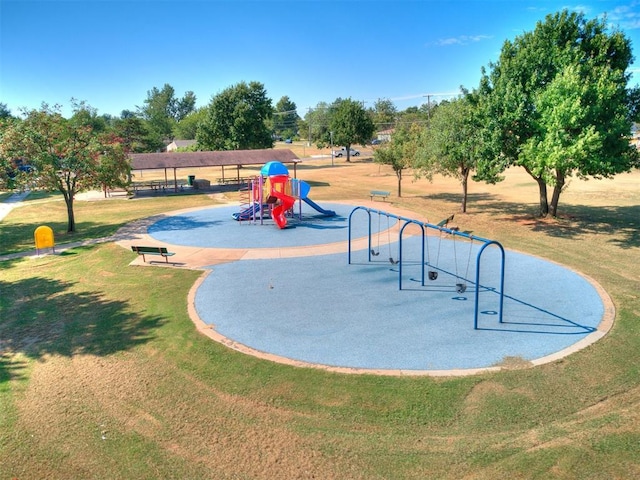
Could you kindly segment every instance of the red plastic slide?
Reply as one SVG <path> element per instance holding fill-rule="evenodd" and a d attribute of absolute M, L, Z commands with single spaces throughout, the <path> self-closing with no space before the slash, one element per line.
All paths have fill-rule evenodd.
<path fill-rule="evenodd" d="M 281 203 L 272 209 L 272 217 L 277 226 L 281 229 L 285 228 L 287 224 L 285 214 L 288 210 L 292 208 L 295 202 L 294 198 L 281 192 L 275 190 L 270 193 L 279 199 Z"/>

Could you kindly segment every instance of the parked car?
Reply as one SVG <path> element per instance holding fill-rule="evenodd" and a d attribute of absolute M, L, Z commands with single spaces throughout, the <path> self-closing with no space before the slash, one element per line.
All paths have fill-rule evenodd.
<path fill-rule="evenodd" d="M 347 156 L 347 149 L 344 147 L 340 148 L 342 149 L 336 150 L 334 152 L 334 156 L 337 157 Z M 357 150 L 353 148 L 349 149 L 349 156 L 359 156 L 360 154 L 361 153 Z"/>
<path fill-rule="evenodd" d="M 381 140 L 376 138 L 371 141 L 371 145 L 378 145 L 382 143 L 382 141 Z"/>
<path fill-rule="evenodd" d="M 292 144 L 292 139 L 288 138 L 285 140 L 286 145 L 287 144 Z"/>

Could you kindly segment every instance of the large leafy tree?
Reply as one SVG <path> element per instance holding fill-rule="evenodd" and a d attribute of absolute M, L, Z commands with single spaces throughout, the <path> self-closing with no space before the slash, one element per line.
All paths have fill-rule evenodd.
<path fill-rule="evenodd" d="M 332 111 L 330 123 L 330 128 L 333 133 L 333 138 L 334 144 L 346 146 L 347 152 L 346 162 L 350 162 L 350 154 L 349 150 L 352 144 L 366 144 L 371 138 L 375 130 L 371 117 L 366 111 L 361 103 L 350 99 L 346 99 L 334 103 L 335 107 Z"/>
<path fill-rule="evenodd" d="M 10 159 L 0 153 L 0 189 L 12 188 L 15 176 L 18 172 L 15 171 L 14 166 Z M 12 116 L 11 111 L 5 103 L 0 103 L 0 142 L 1 144 L 4 132 L 17 122 L 20 120 Z"/>
<path fill-rule="evenodd" d="M 461 212 L 467 212 L 468 184 L 471 172 L 475 169 L 481 146 L 481 122 L 476 94 L 466 93 L 466 95 L 457 99 L 440 103 L 437 109 L 433 111 L 431 119 L 427 127 L 422 130 L 419 149 L 413 165 L 416 169 L 416 173 L 431 180 L 434 174 L 440 174 L 458 179 L 462 187 L 462 193 Z"/>
<path fill-rule="evenodd" d="M 566 11 L 547 16 L 534 30 L 504 43 L 498 63 L 490 65 L 489 73 L 483 72 L 479 92 L 485 97 L 485 141 L 482 159 L 478 164 L 478 177 L 491 181 L 499 179 L 500 172 L 510 165 L 522 166 L 538 183 L 541 215 L 556 215 L 560 196 L 570 177 L 575 176 L 582 179 L 608 177 L 627 171 L 637 163 L 637 152 L 629 144 L 631 91 L 626 88 L 630 76 L 626 71 L 632 60 L 630 41 L 619 31 L 608 31 L 605 20 L 586 20 L 583 15 Z M 547 185 L 553 186 L 552 200 L 548 202 Z"/>
<path fill-rule="evenodd" d="M 151 129 L 163 139 L 171 141 L 174 138 L 176 125 L 195 109 L 196 98 L 195 94 L 191 91 L 186 92 L 182 98 L 177 98 L 175 94 L 175 90 L 170 84 L 166 84 L 160 89 L 154 87 L 147 92 L 147 96 L 142 107 L 138 107 L 138 112 L 141 117 L 148 122 Z"/>
<path fill-rule="evenodd" d="M 298 118 L 296 102 L 291 101 L 288 96 L 284 96 L 277 102 L 273 118 L 273 129 L 275 134 L 280 136 L 283 138 L 292 138 L 298 134 Z"/>
<path fill-rule="evenodd" d="M 305 122 L 307 125 L 309 142 L 315 142 L 319 149 L 330 143 L 331 139 L 330 130 L 330 123 L 332 107 L 325 102 L 319 102 L 315 108 L 310 109 L 305 115 Z"/>
<path fill-rule="evenodd" d="M 123 149 L 116 138 L 97 134 L 92 127 L 82 120 L 91 117 L 90 112 L 75 111 L 72 119 L 65 119 L 60 113 L 58 108 L 43 105 L 41 109 L 27 112 L 24 120 L 15 123 L 5 130 L 0 143 L 0 156 L 15 159 L 28 159 L 34 170 L 31 180 L 37 187 L 62 193 L 67 207 L 68 224 L 67 231 L 73 233 L 76 229 L 74 210 L 74 200 L 77 193 L 93 188 L 125 185 L 129 177 L 129 162 Z"/>
<path fill-rule="evenodd" d="M 163 147 L 163 143 L 155 133 L 150 131 L 147 123 L 138 117 L 129 115 L 124 111 L 120 118 L 113 121 L 111 132 L 115 137 L 119 138 L 126 153 L 133 153 L 154 152 L 159 150 Z"/>
<path fill-rule="evenodd" d="M 206 117 L 207 110 L 203 107 L 195 110 L 182 119 L 176 126 L 176 130 L 175 130 L 177 138 L 183 140 L 192 140 L 196 138 L 197 130 L 199 125 Z"/>
<path fill-rule="evenodd" d="M 254 81 L 249 83 L 243 82 L 226 89 L 214 97 L 208 106 L 205 117 L 198 127 L 196 137 L 199 148 L 207 150 L 230 150 L 272 148 L 273 144 L 271 132 L 266 123 L 272 116 L 273 109 L 263 84 Z"/>
<path fill-rule="evenodd" d="M 418 124 L 403 124 L 397 127 L 390 141 L 374 152 L 374 161 L 377 163 L 390 165 L 397 177 L 397 191 L 398 197 L 402 197 L 402 179 L 404 170 L 411 167 L 416 160 L 416 156 L 419 148 L 422 127 Z"/>

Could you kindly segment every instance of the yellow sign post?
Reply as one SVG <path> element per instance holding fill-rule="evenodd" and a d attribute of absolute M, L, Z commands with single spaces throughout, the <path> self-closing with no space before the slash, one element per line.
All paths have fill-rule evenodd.
<path fill-rule="evenodd" d="M 43 225 L 36 228 L 34 232 L 34 236 L 36 249 L 38 256 L 40 253 L 40 249 L 48 248 L 52 248 L 53 253 L 55 253 L 55 249 L 54 234 L 52 229 L 48 226 Z"/>

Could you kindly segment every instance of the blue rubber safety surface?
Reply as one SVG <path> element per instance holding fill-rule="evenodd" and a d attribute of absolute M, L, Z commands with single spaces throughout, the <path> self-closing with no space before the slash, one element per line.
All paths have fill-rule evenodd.
<path fill-rule="evenodd" d="M 595 287 L 580 275 L 560 265 L 521 253 L 506 250 L 503 322 L 499 322 L 501 254 L 497 246 L 486 247 L 478 264 L 479 242 L 431 234 L 425 244 L 423 263 L 421 236 L 402 236 L 402 263 L 391 263 L 399 260 L 399 243 L 378 242 L 378 217 L 372 217 L 372 250 L 352 251 L 350 265 L 347 253 L 304 257 L 239 261 L 215 266 L 196 292 L 195 307 L 202 320 L 224 336 L 254 349 L 294 360 L 336 367 L 391 370 L 432 370 L 473 369 L 494 366 L 512 357 L 532 361 L 572 346 L 595 330 L 603 318 L 605 307 Z M 245 248 L 329 243 L 348 240 L 348 218 L 353 206 L 333 204 L 324 206 L 340 213 L 332 219 L 314 219 L 310 225 L 280 230 L 270 222 L 260 225 L 240 225 L 232 219 L 230 208 L 213 208 L 163 220 L 149 229 L 152 235 L 172 244 Z M 352 234 L 356 237 L 368 236 L 367 214 L 353 216 Z M 475 295 L 478 288 L 478 329 L 474 329 Z M 429 280 L 429 271 L 437 272 L 436 280 Z M 386 219 L 383 215 L 380 229 L 387 229 Z M 402 290 L 400 286 L 400 266 L 402 270 Z"/>
<path fill-rule="evenodd" d="M 277 228 L 270 217 L 264 217 L 263 224 L 244 221 L 240 222 L 233 219 L 232 215 L 240 211 L 239 207 L 218 207 L 194 211 L 162 219 L 149 227 L 148 233 L 158 241 L 179 245 L 218 248 L 260 248 L 304 246 L 345 241 L 348 237 L 348 218 L 354 207 L 350 205 L 320 202 L 319 206 L 324 209 L 333 211 L 337 214 L 331 217 L 323 215 L 306 204 L 302 204 L 301 210 L 298 202 L 295 207 L 296 218 L 288 218 L 288 226 L 284 229 Z M 396 223 L 396 219 L 385 216 L 380 217 L 376 214 L 372 218 L 371 225 L 372 231 L 385 230 Z M 354 224 L 352 235 L 356 238 L 368 235 L 367 214 L 363 213 L 360 217 L 364 220 Z M 297 218 L 301 211 L 302 219 Z"/>

